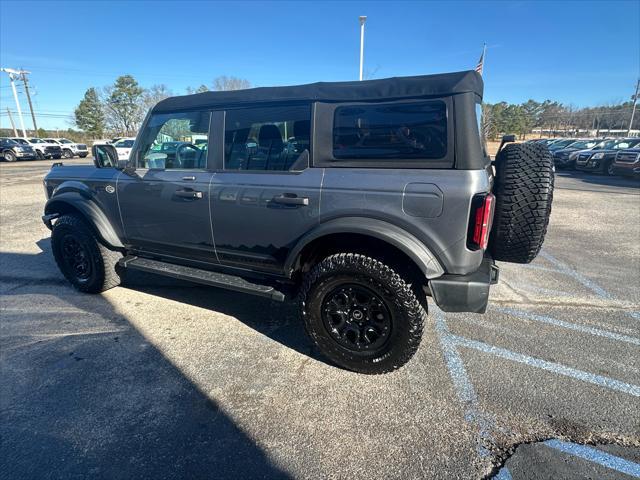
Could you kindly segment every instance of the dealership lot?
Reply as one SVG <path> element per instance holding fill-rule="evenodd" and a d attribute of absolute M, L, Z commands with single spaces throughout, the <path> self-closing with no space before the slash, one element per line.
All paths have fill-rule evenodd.
<path fill-rule="evenodd" d="M 139 477 L 378 478 L 481 478 L 496 474 L 504 478 L 535 478 L 556 468 L 566 478 L 634 476 L 640 459 L 640 186 L 637 181 L 584 174 L 559 173 L 550 230 L 543 252 L 531 266 L 504 264 L 486 315 L 444 314 L 433 307 L 419 353 L 404 369 L 389 375 L 368 377 L 341 370 L 326 363 L 311 347 L 293 306 L 142 274 L 129 275 L 124 285 L 97 297 L 78 294 L 63 280 L 52 259 L 48 232 L 40 220 L 44 199 L 41 181 L 51 161 L 0 164 L 1 386 L 1 478 Z"/>

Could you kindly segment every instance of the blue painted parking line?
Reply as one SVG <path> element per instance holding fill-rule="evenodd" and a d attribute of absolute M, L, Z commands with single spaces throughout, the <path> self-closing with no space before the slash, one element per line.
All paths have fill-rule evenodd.
<path fill-rule="evenodd" d="M 493 478 L 496 480 L 512 480 L 512 478 L 511 474 L 509 470 L 506 466 L 503 466 Z"/>
<path fill-rule="evenodd" d="M 627 383 L 607 377 L 590 373 L 560 364 L 543 360 L 518 353 L 505 349 L 462 337 L 450 335 L 450 339 L 458 345 L 488 353 L 508 360 L 517 362 L 565 376 L 631 395 L 640 397 L 640 386 Z"/>
<path fill-rule="evenodd" d="M 597 449 L 588 446 L 576 444 L 555 439 L 544 441 L 544 445 L 557 450 L 586 460 L 616 471 L 638 478 L 640 478 L 640 464 L 618 457 Z"/>
<path fill-rule="evenodd" d="M 612 299 L 611 295 L 605 290 L 594 282 L 551 255 L 544 250 L 541 250 L 539 255 L 551 263 L 561 272 L 573 278 L 586 287 L 593 291 L 595 294 L 604 299 Z"/>
<path fill-rule="evenodd" d="M 628 343 L 640 346 L 640 338 L 633 337 L 594 327 L 576 324 L 553 318 L 549 316 L 536 314 L 508 307 L 494 307 L 494 310 L 521 318 L 545 323 L 560 327 L 611 339 Z"/>
<path fill-rule="evenodd" d="M 443 312 L 436 308 L 431 311 L 436 321 L 436 330 L 439 336 L 444 356 L 448 371 L 453 383 L 456 394 L 460 402 L 464 405 L 465 411 L 465 420 L 477 426 L 479 430 L 479 435 L 482 440 L 493 441 L 491 431 L 494 426 L 492 419 L 480 411 L 477 396 L 474 387 L 469 379 L 458 351 L 446 324 Z M 485 457 L 489 456 L 489 452 L 481 443 L 478 447 L 478 452 L 480 456 Z"/>

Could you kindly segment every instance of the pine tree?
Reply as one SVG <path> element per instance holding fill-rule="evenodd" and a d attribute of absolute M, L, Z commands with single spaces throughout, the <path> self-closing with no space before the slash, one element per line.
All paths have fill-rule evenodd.
<path fill-rule="evenodd" d="M 105 128 L 105 117 L 102 105 L 95 88 L 89 88 L 86 92 L 83 98 L 75 110 L 75 122 L 78 127 L 86 132 L 93 137 L 97 138 L 103 135 Z"/>

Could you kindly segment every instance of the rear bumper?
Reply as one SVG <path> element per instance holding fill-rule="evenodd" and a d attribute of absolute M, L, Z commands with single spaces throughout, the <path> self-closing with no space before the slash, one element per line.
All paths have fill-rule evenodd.
<path fill-rule="evenodd" d="M 465 312 L 484 313 L 487 307 L 490 285 L 497 283 L 499 276 L 499 269 L 491 258 L 485 257 L 479 269 L 472 273 L 464 275 L 455 275 L 447 274 L 429 281 L 429 287 L 435 303 L 445 312 Z"/>

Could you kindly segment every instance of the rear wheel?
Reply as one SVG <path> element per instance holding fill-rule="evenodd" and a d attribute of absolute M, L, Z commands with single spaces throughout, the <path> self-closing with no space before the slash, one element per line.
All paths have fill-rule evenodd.
<path fill-rule="evenodd" d="M 69 159 L 73 158 L 73 152 L 71 150 L 67 149 L 66 148 L 63 152 L 64 159 L 65 158 Z"/>
<path fill-rule="evenodd" d="M 322 353 L 332 361 L 343 368 L 366 374 L 379 374 L 389 372 L 399 368 L 410 360 L 419 346 L 427 313 L 422 304 L 418 299 L 411 285 L 389 266 L 375 259 L 356 253 L 341 253 L 327 257 L 319 263 L 306 275 L 300 294 L 300 310 L 309 336 Z"/>
<path fill-rule="evenodd" d="M 614 169 L 613 162 L 614 161 L 610 160 L 603 164 L 601 172 L 604 175 L 609 176 L 613 176 L 614 174 Z"/>
<path fill-rule="evenodd" d="M 496 197 L 496 205 L 490 241 L 490 250 L 495 260 L 517 263 L 529 263 L 536 257 L 542 246 L 547 231 L 553 198 L 554 178 L 554 169 L 553 160 L 546 146 L 535 144 L 520 144 L 510 143 L 501 150 L 496 157 L 496 172 L 495 185 L 493 190 Z"/>
<path fill-rule="evenodd" d="M 114 287 L 120 284 L 120 276 L 117 271 L 117 262 L 123 256 L 118 252 L 111 251 L 98 242 L 93 231 L 83 218 L 74 214 L 68 214 L 60 217 L 55 223 L 52 234 L 52 249 L 57 265 L 65 277 L 74 287 L 83 292 L 90 293 L 99 293 Z"/>

